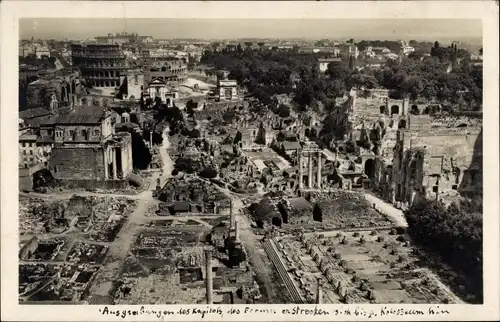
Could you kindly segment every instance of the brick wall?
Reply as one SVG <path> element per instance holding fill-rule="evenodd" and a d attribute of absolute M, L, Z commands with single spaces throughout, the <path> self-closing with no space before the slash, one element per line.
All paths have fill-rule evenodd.
<path fill-rule="evenodd" d="M 55 147 L 52 151 L 52 155 L 49 161 L 49 168 L 55 177 L 55 178 L 65 180 L 104 180 L 104 169 L 103 150 L 100 148 L 87 147 L 77 148 L 67 148 Z"/>

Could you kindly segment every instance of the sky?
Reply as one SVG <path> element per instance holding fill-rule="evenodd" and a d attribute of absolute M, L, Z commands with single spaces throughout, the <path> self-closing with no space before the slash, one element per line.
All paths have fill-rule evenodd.
<path fill-rule="evenodd" d="M 434 40 L 443 39 L 457 40 L 467 38 L 480 38 L 482 34 L 481 20 L 463 19 L 214 19 L 177 19 L 173 18 L 155 19 L 96 19 L 82 18 L 78 19 L 54 18 L 22 18 L 19 25 L 21 39 L 28 39 L 32 37 L 42 39 L 55 39 L 103 36 L 109 33 L 124 32 L 136 32 L 144 36 L 151 36 L 158 39 L 185 38 L 212 39 L 243 38 L 299 38 L 322 39 L 344 39 L 352 38 L 356 40 L 367 39 L 391 40 L 396 39 Z"/>

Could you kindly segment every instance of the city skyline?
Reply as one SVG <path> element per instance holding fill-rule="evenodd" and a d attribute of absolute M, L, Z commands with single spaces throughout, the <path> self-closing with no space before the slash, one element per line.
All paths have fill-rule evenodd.
<path fill-rule="evenodd" d="M 19 20 L 20 39 L 26 39 L 33 38 L 42 39 L 86 38 L 107 35 L 108 33 L 133 32 L 158 39 L 173 39 L 177 38 L 196 39 L 274 38 L 301 39 L 343 39 L 348 38 L 372 40 L 378 39 L 389 40 L 411 39 L 420 40 L 452 40 L 482 38 L 482 24 L 480 20 L 466 19 L 293 19 L 163 19 L 145 19 L 141 18 L 123 19 L 90 19 L 84 18 L 78 19 L 56 18 L 24 18 Z"/>

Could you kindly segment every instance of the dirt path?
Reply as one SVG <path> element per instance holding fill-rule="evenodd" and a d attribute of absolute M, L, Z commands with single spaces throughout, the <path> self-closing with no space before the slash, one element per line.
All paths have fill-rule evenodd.
<path fill-rule="evenodd" d="M 397 226 L 402 227 L 408 227 L 403 211 L 396 208 L 391 204 L 386 202 L 370 193 L 365 192 L 364 195 L 367 200 L 371 203 L 376 205 L 376 207 L 386 214 Z"/>
<path fill-rule="evenodd" d="M 151 184 L 148 190 L 140 194 L 138 199 L 139 201 L 136 208 L 128 218 L 126 222 L 118 234 L 114 242 L 110 245 L 106 258 L 106 262 L 102 265 L 90 290 L 90 294 L 106 296 L 113 290 L 113 281 L 118 280 L 123 268 L 124 262 L 132 247 L 135 240 L 135 236 L 144 221 L 148 219 L 145 215 L 149 207 L 157 203 L 152 194 L 153 190 L 156 189 L 156 184 Z M 162 174 L 154 173 L 151 182 L 155 183 L 159 177 L 162 185 L 168 179 L 171 174 L 172 163 L 167 151 L 170 144 L 168 140 L 168 128 L 163 134 L 164 140 L 159 152 L 163 162 Z"/>

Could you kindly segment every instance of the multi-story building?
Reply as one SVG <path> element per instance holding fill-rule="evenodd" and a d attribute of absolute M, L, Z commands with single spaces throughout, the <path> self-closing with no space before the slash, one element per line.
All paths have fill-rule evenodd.
<path fill-rule="evenodd" d="M 183 59 L 179 59 L 171 57 L 155 57 L 147 59 L 146 58 L 144 72 L 145 82 L 150 83 L 154 79 L 160 79 L 170 85 L 174 86 L 185 83 L 187 80 L 187 62 Z"/>
<path fill-rule="evenodd" d="M 116 113 L 99 106 L 80 106 L 55 116 L 48 121 L 40 124 L 40 136 L 38 140 L 53 144 L 50 158 L 48 162 L 48 167 L 56 179 L 71 181 L 95 181 L 118 180 L 127 177 L 132 171 L 132 160 L 131 137 L 129 133 L 115 133 L 115 125 L 118 117 Z"/>
<path fill-rule="evenodd" d="M 133 33 L 121 32 L 123 33 L 118 33 L 114 34 L 110 33 L 106 36 L 101 36 L 95 37 L 95 38 L 98 43 L 107 44 L 119 44 L 134 43 L 138 41 L 139 37 L 137 33 Z"/>
<path fill-rule="evenodd" d="M 115 87 L 120 86 L 120 75 L 129 68 L 128 67 L 125 56 L 122 52 L 119 45 L 115 44 L 74 44 L 71 46 L 72 60 L 72 65 L 80 68 L 83 77 L 88 85 L 96 87 Z"/>
<path fill-rule="evenodd" d="M 48 47 L 44 45 L 36 44 L 34 44 L 34 54 L 35 54 L 37 59 L 41 59 L 43 56 L 50 57 L 50 51 Z"/>
<path fill-rule="evenodd" d="M 38 143 L 38 136 L 29 132 L 20 135 L 19 140 L 19 164 L 20 168 L 31 168 L 39 164 L 46 164 L 51 151 L 52 145 L 51 143 L 46 143 L 42 141 Z"/>

